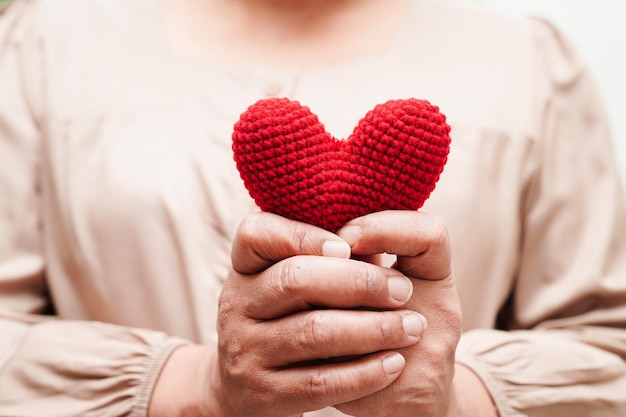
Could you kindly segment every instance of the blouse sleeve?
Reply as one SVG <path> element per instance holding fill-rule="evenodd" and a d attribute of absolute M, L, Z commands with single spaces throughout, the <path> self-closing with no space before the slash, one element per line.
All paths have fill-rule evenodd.
<path fill-rule="evenodd" d="M 535 125 L 537 143 L 533 178 L 524 191 L 522 254 L 512 295 L 501 315 L 500 330 L 483 329 L 470 331 L 463 335 L 456 359 L 473 369 L 489 389 L 502 417 L 561 417 L 626 416 L 626 201 L 613 156 L 608 124 L 600 98 L 591 76 L 571 46 L 555 28 L 543 21 L 533 21 L 536 58 Z"/>
<path fill-rule="evenodd" d="M 185 342 L 158 332 L 93 322 L 66 321 L 55 318 L 46 286 L 46 262 L 41 249 L 40 234 L 42 227 L 39 210 L 38 159 L 40 142 L 39 113 L 45 83 L 42 77 L 41 43 L 36 36 L 36 1 L 16 1 L 0 16 L 0 416 L 80 416 L 95 415 L 118 416 L 145 416 L 152 389 L 163 364 L 173 350 Z"/>

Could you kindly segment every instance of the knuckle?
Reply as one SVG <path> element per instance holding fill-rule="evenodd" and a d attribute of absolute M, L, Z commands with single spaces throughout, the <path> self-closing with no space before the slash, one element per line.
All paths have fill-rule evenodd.
<path fill-rule="evenodd" d="M 456 297 L 441 297 L 436 303 L 435 308 L 441 318 L 441 320 L 446 329 L 446 334 L 448 334 L 457 341 L 460 337 L 462 331 L 463 321 L 463 317 L 460 302 L 456 301 Z"/>
<path fill-rule="evenodd" d="M 251 359 L 254 355 L 254 349 L 251 349 L 251 345 L 250 341 L 256 339 L 251 333 L 242 314 L 240 299 L 239 297 L 233 297 L 231 293 L 230 295 L 221 295 L 218 302 L 217 321 L 216 319 L 218 361 L 220 365 L 221 370 L 232 379 L 236 380 L 245 379 L 251 367 L 259 362 Z"/>
<path fill-rule="evenodd" d="M 383 283 L 383 277 L 375 265 L 363 262 L 358 262 L 353 264 L 352 268 L 349 274 L 353 281 L 353 289 L 355 293 L 361 295 L 370 300 L 378 298 L 386 285 L 386 279 Z"/>
<path fill-rule="evenodd" d="M 427 347 L 427 353 L 432 369 L 439 370 L 446 369 L 447 365 L 454 360 L 455 344 L 453 344 L 444 338 L 439 339 L 441 340 L 431 341 Z"/>
<path fill-rule="evenodd" d="M 361 392 L 365 390 L 371 390 L 373 383 L 377 383 L 379 381 L 374 380 L 369 372 L 363 369 L 358 369 L 353 375 L 354 379 L 352 384 L 350 388 L 352 392 Z"/>
<path fill-rule="evenodd" d="M 229 337 L 224 337 L 219 339 L 218 344 L 218 351 L 220 367 L 223 372 L 228 375 L 230 379 L 238 380 L 245 379 L 250 370 L 250 364 L 247 355 L 249 351 L 249 346 L 241 340 L 244 339 L 237 337 L 233 338 Z"/>
<path fill-rule="evenodd" d="M 218 300 L 217 322 L 218 326 L 218 330 L 223 328 L 233 321 L 235 317 L 239 316 L 242 304 L 239 296 L 236 295 L 236 290 L 227 282 L 223 287 Z"/>
<path fill-rule="evenodd" d="M 319 350 L 318 346 L 332 347 L 336 342 L 336 338 L 333 337 L 332 326 L 328 322 L 327 315 L 320 314 L 317 312 L 312 312 L 303 317 L 302 330 L 298 334 L 297 342 L 300 348 L 309 353 L 314 353 Z"/>
<path fill-rule="evenodd" d="M 254 212 L 246 215 L 240 223 L 236 233 L 236 237 L 242 245 L 247 245 L 254 241 L 254 239 L 258 237 L 258 230 L 262 221 L 262 213 Z"/>
<path fill-rule="evenodd" d="M 238 304 L 230 297 L 220 297 L 218 302 L 218 306 L 217 321 L 220 326 L 227 324 L 237 310 Z"/>
<path fill-rule="evenodd" d="M 454 303 L 448 308 L 448 313 L 450 324 L 451 329 L 454 330 L 456 335 L 459 336 L 461 335 L 463 322 L 463 317 L 460 304 Z"/>
<path fill-rule="evenodd" d="M 446 369 L 446 367 L 454 362 L 457 345 L 460 337 L 460 332 L 455 329 L 453 331 L 445 332 L 441 332 L 438 338 L 430 338 L 427 342 L 423 344 L 424 353 L 428 357 L 431 364 L 436 369 Z"/>
<path fill-rule="evenodd" d="M 380 313 L 375 316 L 376 318 L 376 327 L 377 333 L 381 341 L 387 341 L 391 340 L 396 333 L 401 335 L 401 332 L 394 332 L 393 326 L 387 318 L 387 317 Z"/>
<path fill-rule="evenodd" d="M 299 295 L 303 288 L 307 287 L 310 280 L 310 276 L 307 272 L 303 259 L 296 257 L 292 257 L 279 262 L 276 266 L 276 272 L 277 278 L 273 280 L 273 290 L 277 296 L 282 296 L 295 297 Z"/>
<path fill-rule="evenodd" d="M 361 285 L 365 296 L 373 298 L 377 298 L 381 292 L 382 287 L 382 283 L 381 276 L 378 270 L 375 266 L 368 263 L 359 263 L 362 273 L 356 278 Z"/>
<path fill-rule="evenodd" d="M 325 405 L 329 397 L 334 394 L 327 375 L 319 370 L 317 370 L 311 373 L 306 383 L 306 394 L 314 405 Z"/>
<path fill-rule="evenodd" d="M 310 250 L 307 249 L 311 247 L 311 237 L 309 231 L 304 227 L 302 223 L 292 221 L 287 224 L 287 233 L 292 246 L 291 250 L 292 250 L 294 254 L 307 254 Z"/>
<path fill-rule="evenodd" d="M 427 237 L 429 241 L 429 245 L 433 247 L 442 248 L 446 248 L 449 244 L 449 235 L 448 230 L 443 221 L 436 216 L 432 216 L 431 222 L 431 226 L 428 230 Z"/>

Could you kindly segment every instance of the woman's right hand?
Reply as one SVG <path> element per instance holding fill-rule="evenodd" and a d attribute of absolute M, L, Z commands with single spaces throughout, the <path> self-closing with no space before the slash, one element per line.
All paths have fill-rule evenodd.
<path fill-rule="evenodd" d="M 176 367 L 197 374 L 194 381 L 177 381 L 190 387 L 194 397 L 204 396 L 199 403 L 198 398 L 187 401 L 203 408 L 201 415 L 215 417 L 262 416 L 298 416 L 306 412 L 361 398 L 385 388 L 399 376 L 404 366 L 404 358 L 394 350 L 410 346 L 418 342 L 423 330 L 423 320 L 417 313 L 401 308 L 412 294 L 412 282 L 396 270 L 350 259 L 350 246 L 334 234 L 316 227 L 266 213 L 249 215 L 242 223 L 234 239 L 232 254 L 233 268 L 221 292 L 217 327 L 219 339 L 216 353 L 200 347 L 181 348 L 173 354 L 158 383 L 172 371 L 168 365 L 177 362 L 176 354 L 192 355 L 195 351 L 207 377 L 202 382 L 197 380 L 198 368 L 182 365 Z M 201 383 L 204 388 L 198 393 L 197 384 Z"/>

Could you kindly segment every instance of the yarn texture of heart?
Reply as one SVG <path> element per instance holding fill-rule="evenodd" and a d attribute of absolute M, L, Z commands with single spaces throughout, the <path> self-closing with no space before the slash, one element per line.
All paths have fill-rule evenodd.
<path fill-rule="evenodd" d="M 352 219 L 373 212 L 392 209 L 405 210 L 416 210 L 421 207 L 434 189 L 447 160 L 450 143 L 450 128 L 443 113 L 435 106 L 426 101 L 417 99 L 393 100 L 378 105 L 364 116 L 347 139 L 338 140 L 331 136 L 315 114 L 307 107 L 285 98 L 272 98 L 258 101 L 246 110 L 235 125 L 232 138 L 235 162 L 245 186 L 256 203 L 262 210 L 319 226 L 334 232 Z"/>

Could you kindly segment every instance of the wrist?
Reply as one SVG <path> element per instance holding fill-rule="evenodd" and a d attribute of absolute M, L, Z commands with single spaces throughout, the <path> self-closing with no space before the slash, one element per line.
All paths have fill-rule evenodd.
<path fill-rule="evenodd" d="M 148 412 L 148 417 L 179 417 L 192 416 L 213 417 L 209 405 L 209 381 L 214 366 L 215 348 L 201 345 L 185 345 L 174 350 L 164 365 L 153 390 Z"/>
<path fill-rule="evenodd" d="M 480 378 L 469 368 L 460 364 L 455 364 L 455 374 L 453 380 L 447 417 L 498 417 L 498 412 L 490 394 Z"/>

